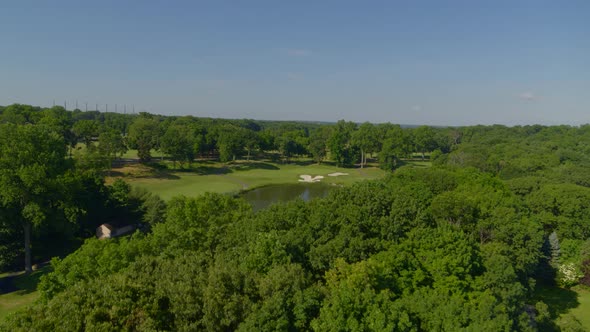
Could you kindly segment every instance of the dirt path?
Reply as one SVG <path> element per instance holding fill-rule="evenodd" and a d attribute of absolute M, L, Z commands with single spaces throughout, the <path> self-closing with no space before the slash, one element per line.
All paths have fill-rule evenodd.
<path fill-rule="evenodd" d="M 355 170 L 363 177 L 367 177 L 367 175 L 364 171 L 364 169 L 358 168 Z"/>
<path fill-rule="evenodd" d="M 235 177 L 228 174 L 228 170 L 230 169 L 224 166 L 224 167 L 219 168 L 214 175 L 223 176 L 227 178 L 231 181 L 242 186 L 242 190 L 248 189 L 249 185 L 246 183 Z"/>

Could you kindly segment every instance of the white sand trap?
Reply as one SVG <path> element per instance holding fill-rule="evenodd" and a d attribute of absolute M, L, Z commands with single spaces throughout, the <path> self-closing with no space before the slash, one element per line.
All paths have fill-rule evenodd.
<path fill-rule="evenodd" d="M 300 175 L 300 178 L 302 178 L 297 181 L 302 182 L 306 182 L 310 183 L 315 182 L 319 182 L 325 177 L 321 176 L 317 176 L 313 177 L 310 175 Z"/>
<path fill-rule="evenodd" d="M 334 173 L 327 174 L 329 175 L 327 176 L 335 177 L 340 176 L 349 175 L 348 173 L 336 172 Z"/>

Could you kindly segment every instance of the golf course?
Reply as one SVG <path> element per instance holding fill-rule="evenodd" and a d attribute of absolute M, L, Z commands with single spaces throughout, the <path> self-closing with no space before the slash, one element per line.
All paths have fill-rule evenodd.
<path fill-rule="evenodd" d="M 164 200 L 168 200 L 175 196 L 181 195 L 188 196 L 197 196 L 206 192 L 225 193 L 236 193 L 270 185 L 299 183 L 302 175 L 308 175 L 312 177 L 323 177 L 319 182 L 331 185 L 349 185 L 355 182 L 383 177 L 387 173 L 377 167 L 357 168 L 342 168 L 326 164 L 318 164 L 306 162 L 300 162 L 288 164 L 258 161 L 254 162 L 244 161 L 229 163 L 203 161 L 194 163 L 190 169 L 170 169 L 160 166 L 137 164 L 132 164 L 119 168 L 113 169 L 112 175 L 110 179 L 121 178 L 133 186 L 144 189 L 158 195 Z"/>

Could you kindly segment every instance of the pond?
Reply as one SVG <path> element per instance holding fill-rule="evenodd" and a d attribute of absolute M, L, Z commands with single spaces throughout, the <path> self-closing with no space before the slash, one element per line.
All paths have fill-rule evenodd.
<path fill-rule="evenodd" d="M 316 198 L 324 197 L 335 187 L 330 185 L 319 183 L 300 183 L 296 184 L 287 184 L 267 186 L 251 190 L 241 194 L 241 197 L 253 205 L 254 212 L 265 208 L 276 202 L 283 202 L 300 198 L 306 201 Z"/>

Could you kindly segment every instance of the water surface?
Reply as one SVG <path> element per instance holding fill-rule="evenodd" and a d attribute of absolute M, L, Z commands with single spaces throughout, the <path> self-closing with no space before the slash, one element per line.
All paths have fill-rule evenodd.
<path fill-rule="evenodd" d="M 305 201 L 315 198 L 325 197 L 335 186 L 319 183 L 299 183 L 295 184 L 291 184 L 273 185 L 259 188 L 240 194 L 245 200 L 252 204 L 254 211 L 257 211 L 265 208 L 276 202 L 283 202 L 299 198 L 303 199 Z"/>

